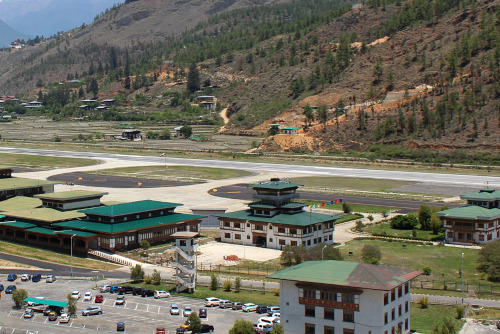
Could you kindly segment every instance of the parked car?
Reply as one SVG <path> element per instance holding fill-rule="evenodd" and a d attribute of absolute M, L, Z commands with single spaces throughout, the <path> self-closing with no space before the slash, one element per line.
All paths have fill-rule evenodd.
<path fill-rule="evenodd" d="M 214 297 L 208 297 L 207 299 L 206 297 L 204 304 L 206 307 L 210 307 L 219 306 L 220 302 L 220 300 L 218 298 Z"/>
<path fill-rule="evenodd" d="M 99 294 L 97 295 L 96 296 L 94 302 L 97 303 L 102 303 L 104 298 L 103 299 L 103 295 Z"/>
<path fill-rule="evenodd" d="M 23 314 L 24 319 L 25 318 L 32 318 L 34 316 L 34 312 L 33 309 L 29 308 L 26 308 Z"/>
<path fill-rule="evenodd" d="M 219 308 L 223 308 L 224 309 L 228 308 L 232 308 L 232 302 L 229 300 L 220 300 L 219 304 Z"/>
<path fill-rule="evenodd" d="M 52 283 L 56 281 L 56 276 L 54 275 L 47 275 L 46 279 L 46 283 Z"/>
<path fill-rule="evenodd" d="M 66 313 L 62 313 L 59 319 L 60 324 L 61 323 L 68 323 L 70 320 L 70 318 L 68 314 Z"/>
<path fill-rule="evenodd" d="M 243 306 L 243 303 L 239 302 L 233 302 L 232 305 L 232 309 L 235 310 L 241 310 Z"/>
<path fill-rule="evenodd" d="M 183 312 L 183 316 L 185 317 L 189 317 L 189 316 L 192 312 L 192 308 L 189 306 L 185 306 Z"/>
<path fill-rule="evenodd" d="M 118 322 L 117 325 L 117 331 L 125 331 L 125 323 L 123 322 Z"/>
<path fill-rule="evenodd" d="M 278 312 L 274 313 L 270 316 L 274 318 L 280 319 L 280 313 Z"/>
<path fill-rule="evenodd" d="M 176 334 L 182 334 L 186 333 L 185 329 L 181 327 L 182 328 L 177 328 L 176 330 Z"/>
<path fill-rule="evenodd" d="M 17 279 L 17 275 L 14 273 L 10 273 L 9 275 L 8 273 L 7 280 L 8 281 L 12 282 L 15 281 Z"/>
<path fill-rule="evenodd" d="M 273 328 L 270 324 L 264 323 L 259 323 L 255 325 L 254 324 L 254 329 L 256 333 L 268 333 L 272 331 L 273 329 Z"/>
<path fill-rule="evenodd" d="M 58 315 L 55 311 L 51 311 L 48 316 L 48 320 L 50 321 L 54 321 L 57 320 Z"/>
<path fill-rule="evenodd" d="M 21 277 L 21 281 L 27 281 L 31 280 L 31 274 L 23 274 Z"/>
<path fill-rule="evenodd" d="M 178 304 L 171 304 L 170 310 L 170 314 L 173 315 L 179 315 L 180 313 L 180 311 L 177 305 Z"/>
<path fill-rule="evenodd" d="M 154 298 L 158 299 L 161 298 L 168 298 L 170 297 L 170 293 L 167 292 L 162 290 L 158 290 L 154 291 Z"/>
<path fill-rule="evenodd" d="M 77 290 L 76 290 L 72 292 L 71 297 L 73 299 L 77 300 L 81 298 L 81 295 L 79 291 Z"/>
<path fill-rule="evenodd" d="M 141 295 L 143 297 L 149 297 L 154 296 L 154 290 L 147 289 L 143 289 Z"/>
<path fill-rule="evenodd" d="M 500 320 L 498 320 L 496 324 L 497 329 L 500 329 Z"/>
<path fill-rule="evenodd" d="M 156 330 L 156 334 L 166 334 L 166 331 L 164 327 L 157 327 Z"/>
<path fill-rule="evenodd" d="M 214 326 L 207 324 L 202 324 L 201 327 L 202 325 L 201 329 L 201 333 L 210 333 L 214 332 Z"/>
<path fill-rule="evenodd" d="M 82 315 L 84 316 L 95 315 L 99 315 L 103 313 L 102 310 L 103 309 L 99 306 L 90 306 L 82 311 Z"/>
<path fill-rule="evenodd" d="M 266 305 L 261 305 L 263 304 L 256 306 L 256 313 L 260 314 L 263 313 L 267 313 L 268 306 Z"/>
<path fill-rule="evenodd" d="M 101 287 L 100 290 L 101 293 L 109 292 L 111 288 L 111 285 L 105 285 Z"/>
<path fill-rule="evenodd" d="M 124 305 L 125 303 L 125 297 L 123 296 L 118 296 L 115 302 L 115 305 Z"/>
<path fill-rule="evenodd" d="M 279 313 L 280 311 L 280 306 L 270 306 L 269 308 L 268 306 L 267 312 L 268 316 L 272 316 L 275 313 Z"/>
<path fill-rule="evenodd" d="M 3 284 L 0 284 L 0 292 L 4 291 L 4 287 Z"/>
<path fill-rule="evenodd" d="M 207 310 L 202 308 L 203 309 L 199 309 L 199 318 L 207 318 Z"/>
<path fill-rule="evenodd" d="M 86 292 L 85 292 L 84 296 L 83 301 L 91 301 L 93 296 L 92 297 L 92 292 L 88 292 L 90 291 Z"/>
<path fill-rule="evenodd" d="M 32 277 L 32 282 L 39 282 L 41 279 L 41 274 L 33 274 Z"/>
<path fill-rule="evenodd" d="M 243 304 L 242 311 L 245 312 L 249 312 L 256 311 L 256 307 L 258 306 L 252 303 L 245 303 L 247 304 Z"/>
<path fill-rule="evenodd" d="M 135 295 L 141 295 L 142 293 L 142 289 L 143 291 L 142 287 L 134 287 L 132 291 L 132 294 Z"/>
<path fill-rule="evenodd" d="M 133 287 L 129 286 L 121 286 L 118 290 L 118 294 L 125 294 L 132 293 L 133 289 Z"/>
<path fill-rule="evenodd" d="M 279 318 L 268 317 L 266 316 L 267 317 L 262 317 L 258 319 L 258 323 L 267 323 L 271 325 L 272 326 L 276 324 L 279 324 L 280 322 Z"/>
<path fill-rule="evenodd" d="M 12 294 L 13 291 L 17 289 L 16 285 L 10 285 L 5 289 L 5 293 L 8 294 Z"/>
<path fill-rule="evenodd" d="M 117 293 L 120 287 L 119 285 L 112 285 L 109 292 L 112 293 Z"/>
<path fill-rule="evenodd" d="M 40 301 L 41 302 L 37 302 L 33 301 L 27 302 L 27 306 L 32 307 L 30 306 L 35 306 L 42 305 L 42 303 L 45 298 L 46 297 L 40 296 L 39 297 L 35 297 L 35 299 L 39 299 Z"/>

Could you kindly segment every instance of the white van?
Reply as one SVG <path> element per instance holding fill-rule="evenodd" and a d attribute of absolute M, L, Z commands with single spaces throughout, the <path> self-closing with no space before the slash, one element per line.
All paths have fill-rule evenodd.
<path fill-rule="evenodd" d="M 170 297 L 170 293 L 167 292 L 162 290 L 158 290 L 154 291 L 154 297 L 155 299 L 164 298 L 168 298 Z"/>
<path fill-rule="evenodd" d="M 54 275 L 47 275 L 46 279 L 46 283 L 52 283 L 56 281 L 56 276 Z"/>

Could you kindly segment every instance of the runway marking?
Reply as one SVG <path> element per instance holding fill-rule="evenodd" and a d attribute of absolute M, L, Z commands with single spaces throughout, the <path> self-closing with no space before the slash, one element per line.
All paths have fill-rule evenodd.
<path fill-rule="evenodd" d="M 241 191 L 236 191 L 232 192 L 225 192 L 228 194 L 232 194 L 241 193 Z"/>

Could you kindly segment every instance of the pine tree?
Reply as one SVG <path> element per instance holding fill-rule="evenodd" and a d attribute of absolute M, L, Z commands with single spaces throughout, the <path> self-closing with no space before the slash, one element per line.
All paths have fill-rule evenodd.
<path fill-rule="evenodd" d="M 187 79 L 187 90 L 193 93 L 199 90 L 200 88 L 200 75 L 196 63 L 192 63 L 189 69 L 189 71 Z"/>

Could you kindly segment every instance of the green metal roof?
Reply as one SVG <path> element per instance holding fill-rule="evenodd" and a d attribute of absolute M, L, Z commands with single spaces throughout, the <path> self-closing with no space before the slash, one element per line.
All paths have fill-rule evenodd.
<path fill-rule="evenodd" d="M 53 300 L 36 298 L 32 297 L 31 297 L 24 299 L 24 301 L 29 302 L 39 303 L 40 304 L 52 306 L 63 307 L 63 308 L 67 306 L 68 304 L 68 302 L 58 301 Z"/>
<path fill-rule="evenodd" d="M 283 204 L 282 208 L 289 209 L 294 209 L 306 207 L 304 203 L 295 202 L 291 202 L 284 205 Z"/>
<path fill-rule="evenodd" d="M 187 214 L 175 213 L 169 215 L 136 220 L 118 223 L 102 223 L 83 220 L 75 220 L 52 224 L 55 226 L 67 228 L 106 233 L 115 233 L 157 226 L 176 223 L 191 220 L 203 218 L 207 216 Z"/>
<path fill-rule="evenodd" d="M 48 208 L 35 208 L 33 209 L 19 211 L 5 212 L 4 214 L 8 217 L 19 219 L 34 220 L 44 222 L 56 222 L 86 217 L 84 214 L 77 211 L 59 211 L 54 209 Z"/>
<path fill-rule="evenodd" d="M 89 237 L 97 235 L 94 233 L 82 231 L 74 230 L 59 230 L 58 229 L 57 234 L 72 235 L 74 235 L 84 237 Z"/>
<path fill-rule="evenodd" d="M 29 228 L 24 230 L 27 232 L 33 232 L 50 235 L 55 235 L 55 232 L 56 230 L 40 227 L 35 227 L 33 228 Z"/>
<path fill-rule="evenodd" d="M 54 199 L 65 200 L 83 198 L 101 196 L 108 194 L 107 192 L 101 192 L 81 190 L 77 190 L 73 191 L 68 191 L 58 192 L 47 194 L 40 194 L 33 196 L 35 197 L 45 199 Z"/>
<path fill-rule="evenodd" d="M 82 210 L 78 211 L 83 213 L 88 214 L 104 216 L 118 216 L 130 214 L 150 211 L 154 210 L 174 208 L 183 204 L 165 202 L 148 200 L 143 201 L 139 201 L 108 206 L 104 206 L 100 207 Z"/>
<path fill-rule="evenodd" d="M 0 179 L 0 190 L 10 190 L 20 188 L 28 188 L 37 187 L 41 186 L 48 185 L 60 184 L 61 182 L 42 180 L 23 178 L 11 177 L 13 178 L 6 178 Z"/>
<path fill-rule="evenodd" d="M 3 220 L 5 217 L 5 215 L 1 215 L 0 213 L 0 220 Z"/>
<path fill-rule="evenodd" d="M 491 201 L 500 200 L 500 191 L 490 188 L 485 188 L 478 191 L 461 195 L 461 198 L 467 200 L 487 201 Z"/>
<path fill-rule="evenodd" d="M 4 225 L 9 226 L 21 228 L 25 229 L 28 228 L 36 227 L 37 225 L 30 223 L 20 221 L 16 221 L 14 222 L 4 222 L 0 223 L 0 225 Z"/>
<path fill-rule="evenodd" d="M 302 212 L 290 214 L 284 213 L 278 214 L 273 217 L 267 217 L 257 216 L 253 215 L 253 210 L 243 210 L 234 212 L 217 215 L 217 217 L 222 218 L 228 218 L 261 222 L 276 224 L 290 225 L 299 226 L 307 226 L 319 223 L 334 221 L 342 217 L 341 216 L 335 215 L 327 215 L 309 212 Z"/>
<path fill-rule="evenodd" d="M 0 202 L 0 211 L 17 211 L 30 209 L 39 207 L 42 205 L 42 201 L 37 198 L 21 196 L 17 196 Z"/>
<path fill-rule="evenodd" d="M 449 209 L 437 212 L 436 215 L 440 217 L 450 218 L 477 219 L 490 220 L 500 218 L 500 209 L 497 208 L 489 209 L 483 207 L 472 205 L 466 206 Z"/>
<path fill-rule="evenodd" d="M 257 203 L 250 203 L 248 206 L 252 208 L 270 209 L 276 209 L 276 207 L 272 205 L 268 205 Z"/>
<path fill-rule="evenodd" d="M 270 189 L 277 190 L 293 188 L 297 188 L 303 185 L 298 184 L 296 184 L 286 181 L 284 181 L 277 179 L 276 180 L 266 181 L 256 184 L 252 184 L 248 186 L 255 189 Z"/>
<path fill-rule="evenodd" d="M 294 127 L 283 127 L 285 128 L 281 128 L 281 130 L 298 130 L 298 128 Z"/>
<path fill-rule="evenodd" d="M 269 276 L 270 278 L 331 285 L 342 286 L 365 289 L 380 290 L 388 291 L 422 274 L 420 271 L 414 271 L 405 269 L 361 263 L 344 261 L 329 260 L 327 261 L 308 261 L 300 264 L 277 272 Z"/>

